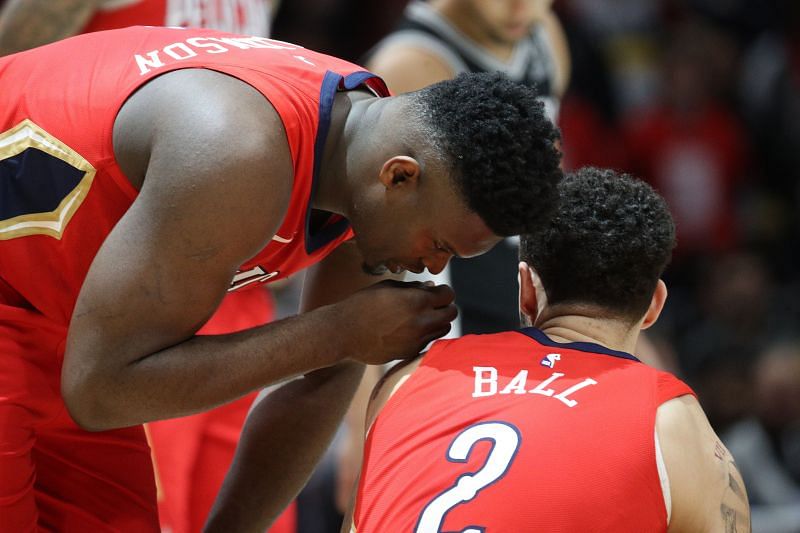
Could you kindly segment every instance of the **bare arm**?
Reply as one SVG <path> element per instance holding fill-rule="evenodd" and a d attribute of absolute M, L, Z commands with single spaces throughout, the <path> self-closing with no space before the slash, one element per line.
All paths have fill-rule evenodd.
<path fill-rule="evenodd" d="M 305 484 L 318 460 L 327 448 L 349 405 L 363 372 L 363 365 L 348 364 L 314 372 L 271 393 L 255 406 L 248 419 L 231 468 L 210 514 L 206 527 L 206 531 L 264 531 Z M 304 310 L 336 302 L 357 290 L 382 279 L 363 274 L 360 267 L 362 258 L 353 244 L 345 244 L 308 272 L 304 292 Z"/>
<path fill-rule="evenodd" d="M 362 461 L 365 429 L 364 425 L 370 397 L 376 385 L 380 380 L 385 370 L 380 366 L 367 366 L 363 377 L 344 418 L 342 434 L 336 452 L 335 492 L 334 496 L 336 509 L 342 513 L 346 512 L 352 496 Z"/>
<path fill-rule="evenodd" d="M 303 305 L 308 309 L 316 307 L 326 302 L 335 301 L 346 297 L 348 293 L 384 279 L 399 279 L 404 275 L 394 276 L 389 274 L 378 277 L 364 274 L 360 267 L 362 260 L 353 243 L 346 243 L 334 254 L 328 257 L 325 262 L 308 273 L 303 295 Z M 367 366 L 356 390 L 353 395 L 343 420 L 344 428 L 344 439 L 337 458 L 336 485 L 336 505 L 343 510 L 347 507 L 355 478 L 360 468 L 361 453 L 363 449 L 364 419 L 372 390 L 383 374 L 380 366 Z M 350 272 L 346 280 L 340 280 L 342 272 Z"/>
<path fill-rule="evenodd" d="M 672 511 L 668 531 L 672 533 L 688 533 L 717 532 L 734 533 L 751 531 L 750 510 L 744 483 L 732 456 L 715 434 L 696 399 L 690 396 L 684 396 L 669 401 L 659 407 L 656 420 L 656 429 L 669 479 Z"/>
<path fill-rule="evenodd" d="M 116 121 L 114 135 L 115 151 L 123 169 L 141 189 L 140 194 L 102 245 L 85 280 L 71 321 L 62 382 L 65 400 L 75 419 L 91 429 L 105 429 L 187 414 L 225 402 L 275 379 L 336 362 L 337 353 L 325 359 L 302 352 L 293 360 L 273 356 L 283 349 L 290 349 L 292 336 L 309 332 L 309 321 L 288 321 L 228 336 L 193 337 L 194 332 L 208 319 L 221 300 L 238 265 L 252 255 L 273 235 L 290 200 L 291 163 L 279 118 L 266 100 L 251 87 L 222 74 L 192 70 L 167 74 L 146 85 L 125 104 Z M 325 355 L 322 345 L 308 347 Z"/>
<path fill-rule="evenodd" d="M 371 357 L 391 359 L 398 353 L 409 355 L 446 317 L 434 308 L 441 305 L 441 294 L 385 287 L 309 313 L 231 335 L 199 337 L 192 336 L 216 309 L 240 263 L 254 255 L 273 235 L 283 217 L 290 194 L 292 167 L 280 119 L 265 99 L 250 86 L 233 78 L 206 70 L 183 70 L 161 76 L 138 91 L 126 104 L 117 119 L 114 141 L 118 160 L 134 184 L 143 183 L 140 194 L 101 247 L 84 282 L 70 326 L 62 377 L 62 392 L 73 419 L 88 429 L 101 430 L 194 413 L 217 405 L 274 382 L 337 363 L 357 352 L 355 346 L 375 345 Z M 356 321 L 356 310 L 368 308 L 367 317 Z"/>
<path fill-rule="evenodd" d="M 340 365 L 322 372 L 332 379 L 320 380 L 319 371 L 287 384 L 263 398 L 249 415 L 231 467 L 208 518 L 205 531 L 265 531 L 305 483 L 330 442 L 344 414 L 363 373 L 363 365 Z M 306 273 L 301 311 L 307 311 L 338 300 L 358 289 L 381 279 L 365 278 L 359 267 L 361 258 L 352 244 L 345 243 Z M 303 429 L 288 433 L 299 438 L 287 438 L 286 426 Z M 288 470 L 290 475 L 275 476 L 276 470 Z M 283 466 L 289 461 L 295 466 L 290 471 Z M 319 382 L 324 386 L 307 385 Z"/>
<path fill-rule="evenodd" d="M 566 92 L 568 87 L 571 73 L 571 60 L 567 40 L 562 26 L 556 15 L 552 10 L 548 10 L 542 17 L 541 21 L 546 33 L 555 58 L 556 68 L 553 91 L 558 98 L 562 98 Z"/>
<path fill-rule="evenodd" d="M 86 25 L 102 0 L 8 0 L 0 11 L 0 56 L 22 51 L 72 36 L 80 32 Z"/>
<path fill-rule="evenodd" d="M 210 513 L 204 531 L 211 532 L 264 532 L 304 486 L 320 458 L 328 447 L 362 375 L 363 365 L 350 363 L 318 371 L 284 385 L 262 399 L 248 416 L 233 462 Z"/>
<path fill-rule="evenodd" d="M 364 433 L 361 437 L 362 442 L 366 442 L 366 435 L 383 407 L 418 367 L 422 359 L 422 355 L 419 358 L 398 363 L 388 371 L 384 375 L 377 383 L 372 392 L 366 412 L 366 417 L 364 425 Z M 341 533 L 350 533 L 355 530 L 353 524 L 358 485 L 361 473 L 360 466 L 354 477 L 354 485 L 350 499 L 348 509 L 345 510 Z"/>

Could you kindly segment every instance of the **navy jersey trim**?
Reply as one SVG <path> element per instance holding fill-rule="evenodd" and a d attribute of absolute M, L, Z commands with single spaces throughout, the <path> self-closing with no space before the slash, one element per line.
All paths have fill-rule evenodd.
<path fill-rule="evenodd" d="M 0 133 L 0 241 L 33 235 L 46 235 L 60 240 L 68 223 L 86 197 L 96 172 L 95 168 L 77 152 L 51 135 L 28 118 L 8 130 Z"/>
<path fill-rule="evenodd" d="M 601 354 L 641 362 L 638 358 L 629 353 L 610 349 L 596 343 L 584 342 L 559 343 L 549 338 L 545 333 L 538 329 L 533 327 L 528 327 L 517 330 L 519 332 L 531 338 L 541 345 L 552 347 L 581 351 L 581 352 Z"/>
<path fill-rule="evenodd" d="M 306 253 L 310 255 L 339 237 L 349 229 L 350 225 L 349 221 L 344 218 L 335 219 L 335 214 L 330 217 L 333 221 L 312 232 L 311 224 L 312 202 L 318 187 L 318 179 L 326 141 L 330 127 L 332 110 L 336 94 L 341 90 L 352 90 L 359 87 L 372 78 L 378 78 L 375 74 L 364 71 L 356 72 L 343 76 L 332 71 L 327 71 L 323 79 L 320 91 L 319 120 L 317 135 L 315 141 L 312 183 L 305 214 L 305 245 Z"/>
<path fill-rule="evenodd" d="M 6 220 L 23 215 L 54 211 L 64 199 L 80 182 L 86 173 L 63 161 L 34 147 L 30 147 L 13 156 L 0 161 L 0 220 Z"/>

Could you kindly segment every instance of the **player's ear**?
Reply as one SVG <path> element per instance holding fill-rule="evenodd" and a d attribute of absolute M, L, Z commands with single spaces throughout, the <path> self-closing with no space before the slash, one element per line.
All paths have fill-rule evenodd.
<path fill-rule="evenodd" d="M 416 159 L 406 156 L 395 156 L 384 162 L 379 175 L 380 182 L 385 186 L 387 190 L 398 188 L 415 188 L 419 182 L 421 171 L 420 163 Z"/>
<path fill-rule="evenodd" d="M 647 329 L 655 323 L 664 307 L 668 292 L 665 284 L 663 280 L 659 279 L 652 297 L 650 305 L 644 317 L 642 324 L 641 329 Z"/>
<path fill-rule="evenodd" d="M 526 262 L 519 262 L 518 267 L 519 299 L 519 306 L 521 314 L 526 317 L 531 325 L 535 324 L 539 311 L 539 305 L 537 291 L 535 286 L 534 277 L 538 278 L 538 276 Z"/>

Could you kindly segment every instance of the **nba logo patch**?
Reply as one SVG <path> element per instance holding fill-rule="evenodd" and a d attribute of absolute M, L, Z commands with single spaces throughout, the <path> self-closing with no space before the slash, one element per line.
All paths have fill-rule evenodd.
<path fill-rule="evenodd" d="M 560 360 L 561 355 L 556 353 L 552 353 L 546 355 L 540 362 L 541 365 L 551 368 L 554 368 L 556 361 Z"/>

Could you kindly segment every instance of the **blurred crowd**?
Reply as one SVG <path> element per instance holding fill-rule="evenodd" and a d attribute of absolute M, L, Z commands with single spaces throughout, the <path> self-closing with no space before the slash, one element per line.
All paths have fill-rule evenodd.
<path fill-rule="evenodd" d="M 650 182 L 667 198 L 677 223 L 679 244 L 665 278 L 670 292 L 664 315 L 650 335 L 648 348 L 664 366 L 686 380 L 696 390 L 712 424 L 734 454 L 749 490 L 756 532 L 800 532 L 800 3 L 795 0 L 556 0 L 555 8 L 567 35 L 572 61 L 571 82 L 559 113 L 566 170 L 589 164 L 627 171 Z M 272 36 L 357 62 L 382 37 L 392 30 L 407 1 L 403 0 L 287 0 L 280 5 L 272 24 Z M 336 524 L 336 511 L 321 481 L 301 496 L 299 507 L 329 505 L 330 524 Z M 322 513 L 300 513 L 299 530 L 324 531 L 325 525 L 304 525 L 303 520 L 322 520 Z M 334 468 L 330 459 L 321 470 Z"/>

